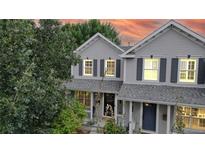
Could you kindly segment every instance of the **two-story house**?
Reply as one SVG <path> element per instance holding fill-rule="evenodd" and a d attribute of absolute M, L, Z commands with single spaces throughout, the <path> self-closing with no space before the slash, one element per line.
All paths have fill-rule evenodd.
<path fill-rule="evenodd" d="M 66 87 L 75 92 L 75 97 L 87 106 L 87 110 L 91 121 L 98 111 L 102 119 L 113 116 L 117 123 L 129 129 L 129 133 L 134 133 L 140 130 L 144 133 L 172 133 L 172 129 L 176 116 L 176 106 L 181 106 L 183 119 L 185 126 L 185 133 L 205 133 L 205 39 L 201 36 L 182 25 L 170 19 L 170 21 L 130 48 L 121 47 L 116 45 L 100 34 L 98 33 L 74 51 L 81 56 L 81 62 L 77 65 L 72 67 L 72 74 L 75 78 L 70 82 L 66 82 Z M 96 98 L 100 92 L 100 110 L 96 111 Z"/>

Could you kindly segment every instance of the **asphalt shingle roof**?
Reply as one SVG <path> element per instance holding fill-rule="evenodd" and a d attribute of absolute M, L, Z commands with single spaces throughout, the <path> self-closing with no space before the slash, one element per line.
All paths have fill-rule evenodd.
<path fill-rule="evenodd" d="M 118 94 L 119 99 L 138 100 L 144 100 L 156 102 L 161 102 L 173 104 L 179 103 L 191 105 L 205 105 L 205 88 L 200 88 L 182 87 L 178 87 L 162 85 L 152 85 L 132 84 L 123 84 L 119 92 L 119 96 Z"/>
<path fill-rule="evenodd" d="M 65 87 L 72 90 L 76 90 L 89 91 L 96 92 L 100 91 L 101 92 L 114 93 L 118 93 L 122 84 L 122 81 L 118 81 L 104 80 L 102 83 L 101 89 L 100 86 L 101 80 L 85 79 L 73 79 L 72 81 L 64 83 Z"/>

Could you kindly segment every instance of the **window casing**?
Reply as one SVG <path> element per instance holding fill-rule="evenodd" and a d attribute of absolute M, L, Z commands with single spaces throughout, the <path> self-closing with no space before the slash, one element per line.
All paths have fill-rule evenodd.
<path fill-rule="evenodd" d="M 194 108 L 183 106 L 182 107 L 182 113 L 183 121 L 185 125 L 185 129 L 186 128 L 201 130 L 205 130 L 205 108 Z"/>
<path fill-rule="evenodd" d="M 90 110 L 91 94 L 90 92 L 82 91 L 75 91 L 75 98 L 81 102 L 81 103 L 85 105 L 87 110 Z"/>
<path fill-rule="evenodd" d="M 147 58 L 145 59 L 144 60 L 144 80 L 146 80 L 157 81 L 158 80 L 159 72 L 159 59 L 155 58 Z"/>
<path fill-rule="evenodd" d="M 195 83 L 196 81 L 196 59 L 190 59 L 186 58 L 188 59 L 180 59 L 179 62 L 179 82 Z"/>
<path fill-rule="evenodd" d="M 92 76 L 93 74 L 93 61 L 91 60 L 84 60 L 84 75 L 87 76 Z"/>
<path fill-rule="evenodd" d="M 115 73 L 116 69 L 115 71 L 116 67 L 116 61 L 114 60 L 106 60 L 105 71 L 105 76 L 114 77 L 115 75 Z"/>

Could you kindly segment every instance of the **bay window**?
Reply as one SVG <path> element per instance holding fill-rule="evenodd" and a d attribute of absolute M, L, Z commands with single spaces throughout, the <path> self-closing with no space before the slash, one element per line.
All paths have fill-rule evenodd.
<path fill-rule="evenodd" d="M 185 82 L 194 83 L 196 80 L 196 59 L 190 59 L 186 58 L 188 59 L 180 59 L 179 62 L 179 82 Z"/>
<path fill-rule="evenodd" d="M 144 80 L 151 80 L 155 81 L 158 80 L 159 66 L 159 59 L 153 58 L 147 58 L 145 59 L 144 60 Z"/>

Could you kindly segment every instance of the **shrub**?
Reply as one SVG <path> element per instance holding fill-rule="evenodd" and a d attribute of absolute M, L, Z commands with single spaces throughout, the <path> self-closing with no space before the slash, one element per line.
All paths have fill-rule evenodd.
<path fill-rule="evenodd" d="M 54 122 L 53 127 L 53 133 L 61 134 L 76 133 L 77 129 L 79 129 L 80 128 L 85 117 L 86 117 L 85 106 L 79 102 L 75 100 L 73 100 L 70 104 L 65 106 L 62 110 L 59 115 Z"/>
<path fill-rule="evenodd" d="M 108 121 L 107 121 L 104 127 L 104 133 L 107 134 L 125 134 L 126 132 L 126 130 L 121 126 L 117 126 L 119 125 L 115 124 L 114 120 L 110 120 Z"/>

